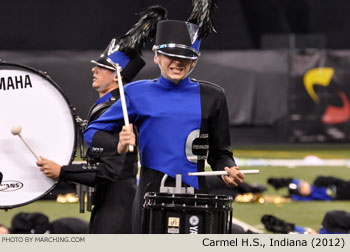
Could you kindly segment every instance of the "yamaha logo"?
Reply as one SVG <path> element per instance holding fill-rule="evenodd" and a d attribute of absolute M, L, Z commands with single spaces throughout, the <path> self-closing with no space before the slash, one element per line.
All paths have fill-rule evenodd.
<path fill-rule="evenodd" d="M 9 192 L 18 190 L 22 188 L 23 187 L 23 183 L 19 181 L 15 181 L 7 180 L 8 181 L 3 181 L 0 186 L 3 189 L 0 191 L 5 192 Z"/>
<path fill-rule="evenodd" d="M 198 225 L 199 221 L 199 218 L 198 217 L 193 215 L 193 217 L 192 215 L 189 219 L 189 223 L 193 226 L 194 226 Z"/>

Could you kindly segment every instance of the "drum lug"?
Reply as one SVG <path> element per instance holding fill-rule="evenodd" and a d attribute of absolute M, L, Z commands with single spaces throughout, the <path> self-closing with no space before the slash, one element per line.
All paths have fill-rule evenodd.
<path fill-rule="evenodd" d="M 47 72 L 40 70 L 38 70 L 39 73 L 45 77 L 51 80 L 51 78 L 47 73 Z"/>

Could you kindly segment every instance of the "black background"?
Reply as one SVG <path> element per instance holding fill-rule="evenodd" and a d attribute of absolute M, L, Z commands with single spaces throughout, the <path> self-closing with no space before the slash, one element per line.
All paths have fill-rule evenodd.
<path fill-rule="evenodd" d="M 146 7 L 157 3 L 162 5 L 168 9 L 168 18 L 185 20 L 189 17 L 191 6 L 191 0 L 101 0 L 2 0 L 0 7 L 0 50 L 43 50 L 58 49 L 81 50 L 101 49 L 109 42 L 112 37 L 124 34 L 138 19 L 134 14 L 141 11 Z M 210 36 L 203 44 L 202 49 L 256 49 L 260 47 L 262 36 L 268 34 L 283 34 L 287 33 L 304 34 L 322 34 L 326 36 L 327 48 L 340 49 L 350 48 L 350 39 L 348 35 L 350 28 L 350 1 L 346 0 L 217 0 L 218 7 L 215 12 L 214 19 L 214 24 L 218 33 Z"/>

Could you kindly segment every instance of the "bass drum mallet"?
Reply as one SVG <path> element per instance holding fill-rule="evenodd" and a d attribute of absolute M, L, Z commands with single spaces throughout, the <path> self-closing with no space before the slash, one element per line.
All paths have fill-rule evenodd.
<path fill-rule="evenodd" d="M 11 129 L 11 133 L 14 135 L 18 135 L 19 137 L 23 142 L 26 146 L 31 152 L 37 160 L 40 160 L 39 156 L 38 156 L 30 146 L 28 142 L 22 137 L 21 133 L 22 129 L 20 125 L 13 125 Z"/>

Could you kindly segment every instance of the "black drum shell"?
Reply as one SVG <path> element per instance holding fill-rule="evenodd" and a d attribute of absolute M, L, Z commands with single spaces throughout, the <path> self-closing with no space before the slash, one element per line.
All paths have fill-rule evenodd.
<path fill-rule="evenodd" d="M 142 232 L 150 234 L 224 234 L 231 233 L 232 214 L 233 210 L 232 205 L 234 199 L 230 196 L 222 195 L 200 194 L 174 194 L 149 192 L 145 194 L 142 217 Z"/>

